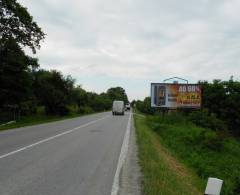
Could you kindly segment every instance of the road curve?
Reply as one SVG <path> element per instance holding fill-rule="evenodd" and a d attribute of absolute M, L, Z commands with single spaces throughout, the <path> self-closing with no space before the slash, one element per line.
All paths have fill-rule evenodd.
<path fill-rule="evenodd" d="M 129 112 L 123 116 L 113 116 L 108 112 L 96 114 L 57 122 L 56 122 L 0 132 L 0 194 L 7 195 L 43 195 L 53 194 L 60 195 L 107 195 L 111 194 L 112 187 L 121 149 L 129 118 Z"/>

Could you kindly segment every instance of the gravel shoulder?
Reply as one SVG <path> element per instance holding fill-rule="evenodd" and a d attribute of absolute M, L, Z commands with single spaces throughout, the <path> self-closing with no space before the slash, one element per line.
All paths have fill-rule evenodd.
<path fill-rule="evenodd" d="M 136 136 L 135 132 L 134 121 L 132 120 L 131 124 L 131 128 L 129 142 L 127 157 L 123 166 L 120 174 L 119 195 L 141 195 L 141 174 L 140 167 L 138 163 L 138 150 L 136 140 Z"/>

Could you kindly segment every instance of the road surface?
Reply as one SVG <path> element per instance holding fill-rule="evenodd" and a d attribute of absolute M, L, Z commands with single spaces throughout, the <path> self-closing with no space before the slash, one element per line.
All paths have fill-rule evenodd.
<path fill-rule="evenodd" d="M 0 132 L 0 195 L 33 195 L 46 195 L 51 194 L 62 195 L 107 195 L 111 194 L 116 171 L 119 163 L 119 158 L 124 138 L 131 114 L 127 113 L 123 116 L 113 116 L 108 112 L 97 114 L 56 122 Z"/>

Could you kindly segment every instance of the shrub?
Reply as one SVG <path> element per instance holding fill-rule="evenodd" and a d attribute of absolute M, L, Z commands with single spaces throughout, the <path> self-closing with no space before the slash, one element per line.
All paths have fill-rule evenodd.
<path fill-rule="evenodd" d="M 216 117 L 216 115 L 212 113 L 211 114 L 207 111 L 209 110 L 203 110 L 201 111 L 194 111 L 189 114 L 188 119 L 192 122 L 198 126 L 205 127 L 203 128 L 208 128 L 216 131 L 221 130 L 223 131 L 227 129 L 227 128 L 224 122 Z"/>
<path fill-rule="evenodd" d="M 161 143 L 164 145 L 183 162 L 190 167 L 205 181 L 206 181 L 208 177 L 215 177 L 223 179 L 224 181 L 223 189 L 221 194 L 233 194 L 231 195 L 239 194 L 240 184 L 240 157 L 239 159 L 240 145 L 239 140 L 230 136 L 224 137 L 221 133 L 225 131 L 216 130 L 212 130 L 208 128 L 199 127 L 190 122 L 184 121 L 184 116 L 181 117 L 181 113 L 172 113 L 164 117 L 156 116 L 151 116 L 146 117 L 146 121 L 150 128 L 156 132 L 161 138 Z M 174 117 L 176 117 L 176 121 L 174 121 Z"/>
<path fill-rule="evenodd" d="M 233 189 L 234 194 L 237 194 L 235 195 L 240 194 L 240 176 L 238 176 L 240 175 L 236 176 L 234 187 L 234 191 Z"/>
<path fill-rule="evenodd" d="M 210 112 L 216 114 L 217 117 L 225 122 L 228 128 L 229 132 L 233 134 L 233 135 L 240 136 L 240 127 L 239 129 L 240 123 L 240 100 L 239 102 L 240 96 L 240 82 L 236 80 L 233 80 L 233 76 L 227 81 L 215 80 L 211 83 L 205 82 L 199 82 L 202 86 L 203 93 L 202 94 L 202 104 L 203 108 L 207 108 Z"/>
<path fill-rule="evenodd" d="M 12 109 L 0 108 L 0 123 L 4 123 L 12 120 L 16 120 L 14 118 L 14 110 Z"/>
<path fill-rule="evenodd" d="M 65 106 L 59 106 L 57 109 L 57 114 L 61 115 L 59 116 L 64 116 L 68 114 L 70 110 L 68 110 L 70 109 Z"/>
<path fill-rule="evenodd" d="M 55 105 L 55 108 L 54 106 L 48 107 L 45 106 L 45 111 L 47 115 L 58 115 L 63 116 L 68 114 L 70 110 L 64 105 Z"/>
<path fill-rule="evenodd" d="M 147 97 L 143 100 L 145 101 L 139 101 L 141 100 L 136 101 L 136 108 L 141 112 L 147 114 L 153 114 L 157 111 L 155 109 L 151 107 L 151 101 L 150 97 Z"/>
<path fill-rule="evenodd" d="M 81 106 L 83 107 L 79 107 L 78 112 L 80 114 L 86 114 L 93 113 L 94 112 L 92 108 L 88 106 Z"/>
<path fill-rule="evenodd" d="M 221 150 L 223 147 L 223 141 L 221 137 L 220 136 L 219 137 L 217 133 L 210 130 L 209 131 L 205 131 L 204 138 L 202 142 L 203 146 L 216 151 L 221 151 Z"/>
<path fill-rule="evenodd" d="M 27 115 L 35 114 L 37 112 L 37 108 L 36 101 L 32 101 L 31 100 L 23 102 L 20 104 L 20 108 L 21 114 L 26 116 Z"/>
<path fill-rule="evenodd" d="M 188 118 L 187 118 L 181 113 L 177 112 L 173 112 L 163 117 L 164 116 L 149 116 L 147 117 L 148 125 L 155 131 L 159 133 L 164 133 L 165 128 L 166 129 L 170 127 L 168 126 L 183 126 L 186 128 L 182 134 L 179 132 L 175 132 L 179 137 L 185 144 L 190 146 L 193 147 L 197 145 L 198 147 L 207 148 L 211 150 L 218 151 L 222 151 L 223 147 L 224 136 L 220 133 L 222 131 L 214 131 L 209 128 L 215 124 L 215 120 L 219 120 L 215 118 L 210 126 L 209 124 L 205 125 L 205 123 L 210 123 L 212 119 L 212 118 L 200 112 L 196 112 L 193 115 L 194 117 L 199 116 L 199 113 L 204 117 L 200 118 L 200 122 L 202 123 L 197 123 L 198 121 L 195 122 L 198 124 L 201 124 L 201 126 L 206 126 L 203 128 L 192 128 L 192 123 L 188 122 Z"/>

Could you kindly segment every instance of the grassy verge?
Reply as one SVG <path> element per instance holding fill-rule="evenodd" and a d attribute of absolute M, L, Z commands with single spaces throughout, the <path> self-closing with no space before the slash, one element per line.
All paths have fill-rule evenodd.
<path fill-rule="evenodd" d="M 134 118 L 136 129 L 137 138 L 137 142 L 139 147 L 139 156 L 140 164 L 143 174 L 143 188 L 144 194 L 149 195 L 179 195 L 188 194 L 197 195 L 203 194 L 204 184 L 200 178 L 191 170 L 179 163 L 177 159 L 173 157 L 170 153 L 161 143 L 162 141 L 160 136 L 150 128 L 147 124 L 147 119 L 140 115 L 135 115 Z"/>
<path fill-rule="evenodd" d="M 167 149 L 167 153 L 176 158 L 185 166 L 190 168 L 198 177 L 201 181 L 199 182 L 192 183 L 195 187 L 203 192 L 208 177 L 215 177 L 224 180 L 224 183 L 221 195 L 235 195 L 240 194 L 240 142 L 236 139 L 223 134 L 224 132 L 219 131 L 219 132 L 204 128 L 199 127 L 190 122 L 187 118 L 182 115 L 177 113 L 173 113 L 164 117 L 158 116 L 148 116 L 144 118 L 136 117 L 136 123 L 139 141 L 140 151 L 140 155 L 143 155 L 141 149 L 143 152 L 147 146 L 149 150 L 160 150 L 159 148 Z M 166 161 L 166 157 L 160 151 L 159 156 L 162 157 L 162 161 Z M 144 136 L 148 138 L 149 141 L 144 144 Z M 158 159 L 154 153 L 155 157 L 149 161 L 151 162 L 154 159 Z M 157 143 L 159 144 L 154 148 L 153 146 Z M 146 163 L 144 166 L 151 166 Z M 147 155 L 147 149 L 144 155 Z M 141 162 L 144 162 L 141 156 Z M 173 168 L 169 170 L 175 171 Z M 190 193 L 182 193 L 186 195 Z M 169 162 L 168 168 L 171 164 Z"/>
<path fill-rule="evenodd" d="M 0 131 L 3 130 L 11 129 L 21 127 L 34 125 L 46 123 L 68 119 L 78 117 L 85 115 L 90 115 L 88 114 L 79 114 L 73 113 L 66 116 L 49 116 L 42 114 L 38 114 L 31 116 L 21 117 L 21 119 L 15 123 L 9 124 L 3 125 L 5 126 L 0 126 Z M 95 113 L 90 113 L 93 114 Z"/>

